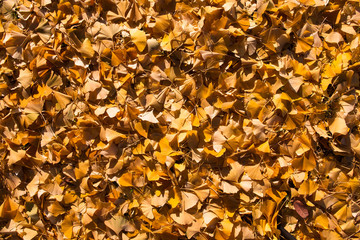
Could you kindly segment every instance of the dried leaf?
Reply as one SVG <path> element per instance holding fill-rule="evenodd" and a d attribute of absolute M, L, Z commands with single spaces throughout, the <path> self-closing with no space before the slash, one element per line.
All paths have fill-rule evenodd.
<path fill-rule="evenodd" d="M 81 52 L 85 57 L 90 58 L 95 54 L 95 52 L 92 46 L 91 42 L 87 37 L 82 44 L 80 50 L 79 48 L 79 52 Z"/>
<path fill-rule="evenodd" d="M 141 52 L 146 48 L 147 42 L 146 33 L 143 31 L 136 29 L 131 29 L 130 34 L 131 35 L 131 39 L 136 46 L 139 51 L 140 52 Z"/>
<path fill-rule="evenodd" d="M 305 219 L 306 218 L 310 215 L 309 214 L 307 207 L 299 200 L 295 200 L 293 204 L 296 211 L 301 217 Z"/>

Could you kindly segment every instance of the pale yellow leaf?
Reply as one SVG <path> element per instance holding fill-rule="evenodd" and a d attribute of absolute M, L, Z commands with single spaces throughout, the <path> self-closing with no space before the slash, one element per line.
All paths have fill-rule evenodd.
<path fill-rule="evenodd" d="M 199 199 L 195 194 L 188 192 L 183 191 L 181 192 L 182 194 L 182 198 L 184 209 L 187 210 L 193 207 L 198 203 Z"/>
<path fill-rule="evenodd" d="M 333 32 L 335 31 L 331 32 L 327 37 L 326 35 L 325 41 L 329 43 L 340 43 L 341 41 L 345 41 L 344 40 L 341 34 L 337 32 Z"/>
<path fill-rule="evenodd" d="M 95 52 L 92 46 L 91 42 L 87 37 L 82 44 L 80 50 L 79 48 L 79 52 L 83 54 L 85 57 L 90 58 L 95 54 Z"/>
<path fill-rule="evenodd" d="M 138 116 L 141 120 L 156 124 L 156 123 L 160 123 L 159 122 L 155 116 L 154 115 L 153 111 L 151 111 L 143 113 Z"/>
<path fill-rule="evenodd" d="M 336 117 L 330 125 L 329 128 L 330 132 L 334 135 L 338 134 L 339 135 L 345 135 L 349 132 L 349 128 L 347 126 L 345 119 L 341 117 Z"/>

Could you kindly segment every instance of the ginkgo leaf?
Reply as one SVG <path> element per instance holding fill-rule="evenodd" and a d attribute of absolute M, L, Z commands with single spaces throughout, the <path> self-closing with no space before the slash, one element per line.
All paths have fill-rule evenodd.
<path fill-rule="evenodd" d="M 63 84 L 62 79 L 59 75 L 52 73 L 49 79 L 47 80 L 46 85 L 50 87 L 50 88 L 53 87 L 57 87 L 62 85 Z"/>
<path fill-rule="evenodd" d="M 328 240 L 340 240 L 344 238 L 340 235 L 340 234 L 335 231 L 329 230 L 325 230 L 327 231 L 322 231 L 322 237 Z"/>
<path fill-rule="evenodd" d="M 162 49 L 162 50 L 167 51 L 171 51 L 172 49 L 171 42 L 173 38 L 173 36 L 171 35 L 165 35 L 162 39 L 161 43 L 160 44 L 160 45 Z"/>
<path fill-rule="evenodd" d="M 118 235 L 124 229 L 125 229 L 127 224 L 128 224 L 127 220 L 123 217 L 118 215 L 114 215 L 116 216 L 113 216 L 109 219 L 105 221 L 104 222 L 106 226 L 112 230 Z"/>
<path fill-rule="evenodd" d="M 234 226 L 234 224 L 227 218 L 225 219 L 221 222 L 222 227 L 223 227 L 222 231 L 225 235 L 230 237 L 231 234 Z"/>
<path fill-rule="evenodd" d="M 304 195 L 311 195 L 318 189 L 319 185 L 315 182 L 311 180 L 306 180 L 308 181 L 304 181 L 300 186 L 299 191 L 298 189 L 299 194 Z"/>
<path fill-rule="evenodd" d="M 316 160 L 310 153 L 308 158 L 306 155 L 303 155 L 303 156 L 293 159 L 292 165 L 293 167 L 298 169 L 301 170 L 309 171 L 313 170 L 316 166 Z"/>
<path fill-rule="evenodd" d="M 66 212 L 64 208 L 63 208 L 59 202 L 56 201 L 54 202 L 48 207 L 48 211 L 54 216 L 56 217 L 65 213 Z"/>
<path fill-rule="evenodd" d="M 126 61 L 126 59 L 127 55 L 125 50 L 123 49 L 116 49 L 118 50 L 114 50 L 111 54 L 112 54 L 111 59 L 111 63 L 113 66 L 117 66 L 122 63 Z"/>
<path fill-rule="evenodd" d="M 336 117 L 333 121 L 329 127 L 330 132 L 334 135 L 336 134 L 345 135 L 348 133 L 349 129 L 344 119 L 340 117 Z"/>
<path fill-rule="evenodd" d="M 207 211 L 203 213 L 203 215 L 204 223 L 208 226 L 209 226 L 215 221 L 219 218 L 218 217 L 214 212 L 210 211 Z"/>
<path fill-rule="evenodd" d="M 133 186 L 133 174 L 129 172 L 122 174 L 118 181 L 120 185 L 125 187 L 129 187 Z"/>
<path fill-rule="evenodd" d="M 23 70 L 23 69 L 20 70 L 20 74 L 19 75 L 18 80 L 24 88 L 28 88 L 32 83 L 33 76 L 32 72 L 28 69 L 27 68 Z"/>
<path fill-rule="evenodd" d="M 169 197 L 168 203 L 174 208 L 176 208 L 179 204 L 181 201 L 181 200 L 178 193 L 175 190 L 173 196 Z"/>
<path fill-rule="evenodd" d="M 120 110 L 118 107 L 110 107 L 112 108 L 108 108 L 106 111 L 106 112 L 110 118 L 114 118 Z"/>
<path fill-rule="evenodd" d="M 122 139 L 127 137 L 123 134 L 111 129 L 107 128 L 105 133 L 106 137 L 106 141 L 110 142 L 115 140 L 118 139 Z"/>
<path fill-rule="evenodd" d="M 4 201 L 0 207 L 0 217 L 3 218 L 14 218 L 17 213 L 17 211 L 19 207 L 19 205 L 10 198 L 8 197 L 6 197 Z"/>
<path fill-rule="evenodd" d="M 156 20 L 154 28 L 154 32 L 158 33 L 162 33 L 168 29 L 170 27 L 171 23 L 171 16 L 170 14 L 168 15 L 164 15 L 156 17 Z"/>
<path fill-rule="evenodd" d="M 68 104 L 71 103 L 72 100 L 71 97 L 60 92 L 55 91 L 53 92 L 55 97 L 61 108 L 61 109 L 65 109 Z"/>
<path fill-rule="evenodd" d="M 43 101 L 40 99 L 35 99 L 31 101 L 27 104 L 25 109 L 24 110 L 25 113 L 29 113 L 30 114 L 34 113 L 38 114 L 42 113 L 42 110 L 44 105 L 44 101 Z"/>
<path fill-rule="evenodd" d="M 62 233 L 63 233 L 65 237 L 70 238 L 72 238 L 73 234 L 73 220 L 72 222 L 73 216 L 69 215 L 66 215 L 64 219 L 61 224 Z"/>
<path fill-rule="evenodd" d="M 83 90 L 84 88 L 84 91 L 85 93 L 90 92 L 92 92 L 98 89 L 102 86 L 99 82 L 91 80 L 88 80 L 85 84 Z"/>
<path fill-rule="evenodd" d="M 194 189 L 194 193 L 198 196 L 199 200 L 203 202 L 203 200 L 204 202 L 209 195 L 210 193 L 209 187 L 208 189 L 206 185 L 202 186 L 200 186 Z"/>
<path fill-rule="evenodd" d="M 156 195 L 152 196 L 151 201 L 151 205 L 155 207 L 161 207 L 165 205 L 168 201 L 169 197 L 169 191 L 165 191 L 165 192 L 161 194 L 160 192 L 159 196 Z"/>
<path fill-rule="evenodd" d="M 255 164 L 257 165 L 249 166 L 245 166 L 245 171 L 250 178 L 254 180 L 261 180 L 265 177 L 262 174 L 260 167 L 260 164 Z"/>
<path fill-rule="evenodd" d="M 159 142 L 160 149 L 162 154 L 167 155 L 168 155 L 173 152 L 173 150 L 170 145 L 168 140 L 166 139 L 168 138 L 163 137 L 165 138 L 162 138 Z"/>
<path fill-rule="evenodd" d="M 149 125 L 145 124 L 142 123 L 144 122 L 136 122 L 134 125 L 134 127 L 139 134 L 144 137 L 147 138 L 148 134 L 148 129 Z"/>
<path fill-rule="evenodd" d="M 199 219 L 195 219 L 195 220 L 187 229 L 186 235 L 188 239 L 191 239 L 195 234 L 199 233 L 203 224 L 203 219 L 201 218 L 197 218 Z"/>
<path fill-rule="evenodd" d="M 147 167 L 146 173 L 147 179 L 150 181 L 158 181 L 160 179 L 160 175 L 159 174 L 156 170 L 154 171 L 153 171 L 148 168 Z"/>
<path fill-rule="evenodd" d="M 278 204 L 282 201 L 284 197 L 286 197 L 287 194 L 285 192 L 281 192 L 273 188 L 270 188 L 266 191 L 267 195 L 268 195 Z"/>
<path fill-rule="evenodd" d="M 79 162 L 79 167 L 74 169 L 74 171 L 76 179 L 81 179 L 85 176 L 86 176 L 87 173 L 89 169 L 90 164 L 88 160 L 87 160 L 83 162 Z"/>
<path fill-rule="evenodd" d="M 83 54 L 85 57 L 90 58 L 95 54 L 95 52 L 92 46 L 91 42 L 87 37 L 82 44 L 80 50 L 79 48 L 79 52 Z"/>
<path fill-rule="evenodd" d="M 316 226 L 321 228 L 324 229 L 328 229 L 329 225 L 329 221 L 328 217 L 324 214 L 321 214 L 317 216 L 314 221 Z"/>
<path fill-rule="evenodd" d="M 38 231 L 34 230 L 30 228 L 25 228 L 24 231 L 25 235 L 22 238 L 25 240 L 29 240 L 33 239 L 38 235 Z"/>
<path fill-rule="evenodd" d="M 155 116 L 154 115 L 153 111 L 148 111 L 150 112 L 146 112 L 142 114 L 141 114 L 138 116 L 141 120 L 156 124 L 156 123 L 160 123 L 159 122 Z"/>
<path fill-rule="evenodd" d="M 231 160 L 233 159 L 228 159 L 229 164 L 231 167 L 231 169 L 230 170 L 226 169 L 225 168 L 222 174 L 221 174 L 223 179 L 226 180 L 230 181 L 237 182 L 244 171 L 244 166 L 242 166 L 239 162 L 235 161 Z"/>
<path fill-rule="evenodd" d="M 222 135 L 220 131 L 216 131 L 213 136 L 213 147 L 216 152 L 220 152 L 222 150 L 223 146 L 227 139 Z"/>
<path fill-rule="evenodd" d="M 141 52 L 146 48 L 147 42 L 146 33 L 143 31 L 136 29 L 131 29 L 130 32 L 132 42 L 134 43 L 139 51 L 140 52 Z"/>
<path fill-rule="evenodd" d="M 270 146 L 268 141 L 265 142 L 261 144 L 261 145 L 257 147 L 257 150 L 264 153 L 271 153 L 271 151 Z"/>
<path fill-rule="evenodd" d="M 233 194 L 238 192 L 240 190 L 235 186 L 226 181 L 222 181 L 220 185 L 220 190 L 221 188 L 223 192 L 229 194 Z"/>
<path fill-rule="evenodd" d="M 295 51 L 297 53 L 301 53 L 309 51 L 312 48 L 314 41 L 313 35 L 309 37 L 303 38 L 299 38 L 297 41 L 297 43 Z"/>
<path fill-rule="evenodd" d="M 298 92 L 303 83 L 304 83 L 301 77 L 296 77 L 298 78 L 293 78 L 289 79 L 289 82 L 292 88 L 297 92 Z"/>
<path fill-rule="evenodd" d="M 198 203 L 199 199 L 195 194 L 188 192 L 183 191 L 181 192 L 183 204 L 184 208 L 184 210 L 187 210 L 193 207 Z"/>
<path fill-rule="evenodd" d="M 189 225 L 193 222 L 193 218 L 194 219 L 192 215 L 184 211 L 178 213 L 174 213 L 170 214 L 170 217 L 177 223 L 183 225 Z"/>
<path fill-rule="evenodd" d="M 10 152 L 8 164 L 9 166 L 17 163 L 21 161 L 25 158 L 26 158 L 26 151 L 24 150 L 20 150 L 16 151 L 10 150 Z"/>
<path fill-rule="evenodd" d="M 341 41 L 345 41 L 344 40 L 341 34 L 337 32 L 334 31 L 332 32 L 327 36 L 326 35 L 325 41 L 329 43 L 340 43 Z"/>
<path fill-rule="evenodd" d="M 241 179 L 240 183 L 240 187 L 245 191 L 247 192 L 251 190 L 253 187 L 253 180 L 246 174 L 245 173 Z"/>
<path fill-rule="evenodd" d="M 145 200 L 141 203 L 140 208 L 141 210 L 146 217 L 150 219 L 154 219 L 153 207 L 152 206 L 150 202 L 151 201 Z"/>
<path fill-rule="evenodd" d="M 334 213 L 334 217 L 337 219 L 344 221 L 345 221 L 347 217 L 347 213 L 348 209 L 347 205 L 342 202 L 339 202 L 335 204 L 331 207 L 337 212 Z"/>

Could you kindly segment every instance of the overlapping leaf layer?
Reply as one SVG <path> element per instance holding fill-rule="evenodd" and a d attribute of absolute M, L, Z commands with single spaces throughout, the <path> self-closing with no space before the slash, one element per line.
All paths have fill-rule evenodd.
<path fill-rule="evenodd" d="M 161 0 L 59 0 L 2 0 L 0 12 L 0 133 L 0 235 L 5 239 L 279 239 L 360 239 L 360 203 L 359 160 L 360 150 L 359 113 L 360 7 L 358 1 L 286 0 L 197 0 L 193 1 Z"/>

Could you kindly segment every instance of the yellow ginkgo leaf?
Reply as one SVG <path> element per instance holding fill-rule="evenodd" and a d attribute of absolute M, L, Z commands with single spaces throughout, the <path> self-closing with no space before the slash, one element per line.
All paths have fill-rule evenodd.
<path fill-rule="evenodd" d="M 347 218 L 348 212 L 348 207 L 346 203 L 342 201 L 340 201 L 336 203 L 332 206 L 332 208 L 334 211 L 335 212 L 334 215 L 335 218 L 341 220 L 345 222 Z"/>
<path fill-rule="evenodd" d="M 28 88 L 32 83 L 33 74 L 30 70 L 26 68 L 27 69 L 22 70 L 21 68 L 20 73 L 18 79 L 18 80 L 24 88 Z"/>
<path fill-rule="evenodd" d="M 6 197 L 4 201 L 0 207 L 0 216 L 1 218 L 5 218 L 12 219 L 17 213 L 17 211 L 19 207 L 19 205 L 9 197 Z"/>
<path fill-rule="evenodd" d="M 155 123 L 153 124 L 159 123 L 159 122 L 155 116 L 153 112 L 154 111 L 149 111 L 144 113 L 143 113 L 138 116 L 139 118 L 140 119 L 144 121 L 146 121 L 150 123 Z"/>
<path fill-rule="evenodd" d="M 155 33 L 161 33 L 166 32 L 166 30 L 170 27 L 171 23 L 172 16 L 169 14 L 165 15 L 163 15 L 156 17 L 156 20 L 155 25 L 153 29 Z"/>
<path fill-rule="evenodd" d="M 221 222 L 221 224 L 223 228 L 222 227 L 222 232 L 228 237 L 230 237 L 231 234 L 233 229 L 234 224 L 227 218 L 225 219 Z"/>
<path fill-rule="evenodd" d="M 319 185 L 315 182 L 310 179 L 305 181 L 300 185 L 298 192 L 298 193 L 302 195 L 311 195 L 318 189 Z"/>
<path fill-rule="evenodd" d="M 146 171 L 146 175 L 148 180 L 151 181 L 158 181 L 160 178 L 159 172 L 155 170 L 153 171 L 149 169 L 151 168 L 147 168 Z"/>
<path fill-rule="evenodd" d="M 137 29 L 131 29 L 130 32 L 132 42 L 134 43 L 139 51 L 140 52 L 141 52 L 145 49 L 147 44 L 146 40 L 147 40 L 145 32 L 141 30 Z"/>
<path fill-rule="evenodd" d="M 151 202 L 147 199 L 143 201 L 142 202 L 140 206 L 140 208 L 143 213 L 146 217 L 150 219 L 154 219 L 153 206 L 152 208 Z"/>
<path fill-rule="evenodd" d="M 24 231 L 25 235 L 22 238 L 22 239 L 27 240 L 31 240 L 35 238 L 38 234 L 38 231 L 28 228 L 25 228 Z"/>
<path fill-rule="evenodd" d="M 92 46 L 91 42 L 87 37 L 82 44 L 80 50 L 79 48 L 79 52 L 83 54 L 85 57 L 90 58 L 95 54 L 95 52 Z"/>
<path fill-rule="evenodd" d="M 317 216 L 314 221 L 316 227 L 318 227 L 324 229 L 328 229 L 329 225 L 329 219 L 325 214 L 321 214 Z"/>
<path fill-rule="evenodd" d="M 56 201 L 54 202 L 48 207 L 48 211 L 54 216 L 56 217 L 60 215 L 65 213 L 66 212 L 64 208 L 61 206 L 59 202 Z"/>
<path fill-rule="evenodd" d="M 191 209 L 193 207 L 198 203 L 199 199 L 196 194 L 184 191 L 181 192 L 181 193 L 183 204 L 185 210 Z"/>
<path fill-rule="evenodd" d="M 109 142 L 113 141 L 117 139 L 120 139 L 125 138 L 127 137 L 123 134 L 109 128 L 107 128 L 105 133 L 106 135 L 106 140 Z"/>
<path fill-rule="evenodd" d="M 348 133 L 349 129 L 347 126 L 345 119 L 341 117 L 336 117 L 333 121 L 329 127 L 330 132 L 334 135 L 346 135 Z"/>
<path fill-rule="evenodd" d="M 249 166 L 245 166 L 245 171 L 250 178 L 254 180 L 260 180 L 264 179 L 264 176 L 263 176 L 261 171 L 260 164 L 255 164 L 257 165 Z"/>
<path fill-rule="evenodd" d="M 297 169 L 300 170 L 310 171 L 314 169 L 316 166 L 316 159 L 312 156 L 314 155 L 310 154 L 307 157 L 307 154 L 305 154 L 301 156 L 293 159 L 292 166 L 292 167 Z"/>
<path fill-rule="evenodd" d="M 222 135 L 220 131 L 216 131 L 213 136 L 213 148 L 216 152 L 220 152 L 223 149 L 224 145 L 225 144 L 227 139 Z"/>
<path fill-rule="evenodd" d="M 256 148 L 259 152 L 266 153 L 271 153 L 271 151 L 270 146 L 268 141 L 265 142 L 261 144 L 261 145 Z"/>
<path fill-rule="evenodd" d="M 171 213 L 170 216 L 176 223 L 183 225 L 187 225 L 191 224 L 194 220 L 194 217 L 190 214 L 184 211 L 176 213 Z"/>
<path fill-rule="evenodd" d="M 161 43 L 160 44 L 161 48 L 165 51 L 171 51 L 172 49 L 171 43 L 172 37 L 173 36 L 169 35 L 166 34 L 163 38 Z"/>
<path fill-rule="evenodd" d="M 173 152 L 173 150 L 170 145 L 168 139 L 167 141 L 167 137 L 166 139 L 165 137 L 161 139 L 159 143 L 160 149 L 162 154 L 167 155 L 168 155 Z"/>
<path fill-rule="evenodd" d="M 56 91 L 53 92 L 56 99 L 61 108 L 61 109 L 65 109 L 68 104 L 71 103 L 72 100 L 71 97 L 60 92 Z"/>
<path fill-rule="evenodd" d="M 254 100 L 250 100 L 247 105 L 247 110 L 250 114 L 251 117 L 257 117 L 263 106 L 262 105 L 257 102 L 259 101 Z"/>
<path fill-rule="evenodd" d="M 107 227 L 114 231 L 117 235 L 125 228 L 128 223 L 126 219 L 123 217 L 118 215 L 114 215 L 116 216 L 113 216 L 109 219 L 105 221 L 104 222 Z"/>
<path fill-rule="evenodd" d="M 330 33 L 325 39 L 326 42 L 331 43 L 340 43 L 341 41 L 345 41 L 344 40 L 341 34 L 338 32 L 333 31 L 333 32 Z"/>
<path fill-rule="evenodd" d="M 131 172 L 127 172 L 125 173 L 120 177 L 118 181 L 121 186 L 128 187 L 133 186 L 133 182 L 132 181 L 133 177 Z"/>
<path fill-rule="evenodd" d="M 89 165 L 89 160 L 87 160 L 83 162 L 79 162 L 79 167 L 74 169 L 76 179 L 81 179 L 85 176 L 86 176 L 87 173 L 89 169 L 90 163 Z"/>
<path fill-rule="evenodd" d="M 134 125 L 135 130 L 142 136 L 146 138 L 147 138 L 148 134 L 148 129 L 150 124 L 148 124 L 145 122 L 136 122 Z"/>
<path fill-rule="evenodd" d="M 127 50 L 121 49 L 116 49 L 118 50 L 114 50 L 111 54 L 112 54 L 111 57 L 111 62 L 112 66 L 117 66 L 122 63 L 126 61 L 126 56 L 127 58 L 126 51 Z"/>
<path fill-rule="evenodd" d="M 176 208 L 180 202 L 181 200 L 177 192 L 178 191 L 174 191 L 171 193 L 173 193 L 169 198 L 168 202 L 171 206 L 172 208 Z"/>
<path fill-rule="evenodd" d="M 64 235 L 66 237 L 70 239 L 72 238 L 73 234 L 73 226 L 74 228 L 73 222 L 74 216 L 69 214 L 68 216 L 67 214 L 61 224 L 61 231 Z"/>
<path fill-rule="evenodd" d="M 298 53 L 303 53 L 309 51 L 312 47 L 314 40 L 313 36 L 309 36 L 311 37 L 303 38 L 299 38 L 297 41 L 296 49 L 295 52 Z"/>

